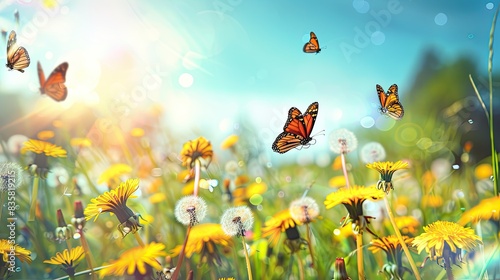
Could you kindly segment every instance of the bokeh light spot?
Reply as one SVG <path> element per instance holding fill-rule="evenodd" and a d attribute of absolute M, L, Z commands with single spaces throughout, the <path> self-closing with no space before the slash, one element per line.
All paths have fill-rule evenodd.
<path fill-rule="evenodd" d="M 494 4 L 490 2 L 486 4 L 486 9 L 491 10 L 494 8 Z"/>
<path fill-rule="evenodd" d="M 371 42 L 375 45 L 382 45 L 385 41 L 385 34 L 383 32 L 379 31 L 376 31 L 372 33 L 371 38 Z"/>
<path fill-rule="evenodd" d="M 188 73 L 184 73 L 180 75 L 179 79 L 179 83 L 182 87 L 187 88 L 191 87 L 193 85 L 194 81 L 194 79 L 192 75 Z"/>
<path fill-rule="evenodd" d="M 263 199 L 262 195 L 258 194 L 255 194 L 250 197 L 249 202 L 253 205 L 258 205 L 262 203 Z"/>
<path fill-rule="evenodd" d="M 435 21 L 436 24 L 441 26 L 446 24 L 448 19 L 446 14 L 442 13 L 438 13 L 435 17 L 434 21 Z"/>
<path fill-rule="evenodd" d="M 433 142 L 430 138 L 423 137 L 425 138 L 421 138 L 416 144 L 421 150 L 425 150 L 431 147 Z"/>
<path fill-rule="evenodd" d="M 362 0 L 354 0 L 353 2 L 353 6 L 355 10 L 359 13 L 366 13 L 368 12 L 370 8 L 370 4 L 366 1 Z"/>
<path fill-rule="evenodd" d="M 360 125 L 365 128 L 370 128 L 374 126 L 375 122 L 375 120 L 370 116 L 365 116 L 367 117 L 363 117 L 360 121 Z"/>

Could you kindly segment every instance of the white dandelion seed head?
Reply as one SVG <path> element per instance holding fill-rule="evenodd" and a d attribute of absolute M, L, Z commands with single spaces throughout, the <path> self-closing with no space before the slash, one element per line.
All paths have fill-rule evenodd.
<path fill-rule="evenodd" d="M 362 147 L 360 155 L 362 162 L 366 164 L 380 161 L 384 161 L 386 157 L 386 153 L 384 148 L 380 143 L 376 142 L 369 142 Z"/>
<path fill-rule="evenodd" d="M 358 141 L 354 133 L 346 129 L 338 129 L 329 134 L 329 139 L 330 149 L 335 153 L 340 154 L 344 154 L 353 151 L 357 148 Z"/>
<path fill-rule="evenodd" d="M 197 196 L 191 195 L 192 196 L 187 196 L 180 199 L 177 203 L 175 209 L 175 216 L 178 221 L 184 225 L 187 226 L 191 225 L 192 226 L 200 222 L 205 218 L 207 211 L 207 207 L 206 203 L 202 198 Z"/>
<path fill-rule="evenodd" d="M 6 162 L 0 164 L 0 191 L 6 191 L 16 189 L 22 184 L 23 180 L 23 168 L 18 164 L 14 162 Z"/>
<path fill-rule="evenodd" d="M 313 198 L 309 197 L 303 197 L 295 200 L 291 203 L 289 208 L 291 216 L 293 219 L 302 223 L 308 223 L 315 219 L 319 214 L 319 207 L 317 203 Z"/>
<path fill-rule="evenodd" d="M 223 214 L 221 218 L 221 225 L 223 230 L 227 235 L 232 236 L 239 236 L 244 235 L 244 231 L 248 231 L 252 228 L 254 220 L 253 215 L 249 207 L 245 206 L 238 206 L 240 207 L 235 207 L 227 209 Z"/>
<path fill-rule="evenodd" d="M 225 166 L 225 171 L 230 174 L 236 175 L 239 168 L 239 166 L 237 162 L 235 161 L 228 161 Z"/>

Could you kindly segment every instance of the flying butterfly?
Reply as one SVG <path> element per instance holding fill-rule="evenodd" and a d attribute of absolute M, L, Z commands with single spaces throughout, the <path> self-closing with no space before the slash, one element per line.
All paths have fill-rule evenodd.
<path fill-rule="evenodd" d="M 319 42 L 314 32 L 310 32 L 310 39 L 303 47 L 303 51 L 306 53 L 318 53 L 322 50 L 321 49 L 319 45 Z"/>
<path fill-rule="evenodd" d="M 27 51 L 24 47 L 16 47 L 16 42 L 17 40 L 15 31 L 11 31 L 8 38 L 7 47 L 7 62 L 6 66 L 11 70 L 17 70 L 24 73 L 23 69 L 28 67 L 30 64 L 30 59 L 29 55 Z"/>
<path fill-rule="evenodd" d="M 67 96 L 67 89 L 65 85 L 65 77 L 69 64 L 66 62 L 61 63 L 57 68 L 55 68 L 49 76 L 47 80 L 46 79 L 40 62 L 38 62 L 37 66 L 40 85 L 40 90 L 42 94 L 45 94 L 57 101 L 64 101 Z"/>
<path fill-rule="evenodd" d="M 294 148 L 302 147 L 306 148 L 315 143 L 310 143 L 314 138 L 310 136 L 318 113 L 319 106 L 319 102 L 314 102 L 309 106 L 303 115 L 300 110 L 295 107 L 289 108 L 288 117 L 283 129 L 285 131 L 278 135 L 272 146 L 273 151 L 280 153 L 284 153 Z"/>
<path fill-rule="evenodd" d="M 391 85 L 386 94 L 381 86 L 377 84 L 376 87 L 381 107 L 380 108 L 380 112 L 387 115 L 396 120 L 400 120 L 404 115 L 404 110 L 402 105 L 399 100 L 398 91 L 398 86 L 395 84 Z"/>

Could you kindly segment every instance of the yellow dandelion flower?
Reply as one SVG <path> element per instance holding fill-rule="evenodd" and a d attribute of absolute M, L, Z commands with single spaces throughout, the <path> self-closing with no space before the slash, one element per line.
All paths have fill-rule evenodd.
<path fill-rule="evenodd" d="M 266 221 L 262 230 L 262 237 L 270 236 L 269 241 L 272 248 L 278 243 L 281 233 L 285 232 L 288 228 L 295 227 L 301 224 L 293 219 L 290 212 L 289 208 L 279 212 L 274 215 L 268 220 Z"/>
<path fill-rule="evenodd" d="M 140 128 L 133 128 L 130 132 L 130 134 L 131 136 L 139 138 L 139 137 L 143 137 L 145 134 L 145 133 L 144 129 Z"/>
<path fill-rule="evenodd" d="M 199 224 L 192 227 L 185 249 L 185 255 L 189 258 L 194 254 L 200 254 L 200 259 L 204 262 L 221 265 L 222 263 L 216 244 L 222 246 L 224 251 L 229 250 L 233 245 L 232 237 L 225 234 L 220 224 L 207 223 L 205 224 Z M 183 245 L 179 245 L 172 249 L 171 252 L 172 257 L 179 255 Z"/>
<path fill-rule="evenodd" d="M 194 193 L 194 181 L 189 181 L 182 189 L 182 195 L 190 195 Z"/>
<path fill-rule="evenodd" d="M 434 175 L 432 171 L 428 170 L 424 172 L 424 173 L 422 176 L 422 183 L 426 192 L 429 191 L 436 181 L 436 177 Z"/>
<path fill-rule="evenodd" d="M 196 161 L 199 160 L 203 166 L 207 167 L 210 163 L 213 156 L 213 152 L 211 143 L 203 137 L 200 137 L 196 139 L 185 143 L 180 154 L 182 163 L 183 166 L 187 166 L 189 168 L 193 168 Z"/>
<path fill-rule="evenodd" d="M 327 209 L 329 209 L 337 205 L 342 204 L 354 205 L 359 204 L 369 199 L 375 201 L 384 198 L 384 193 L 378 189 L 374 187 L 353 186 L 350 188 L 341 188 L 337 191 L 329 194 L 326 199 L 324 203 Z"/>
<path fill-rule="evenodd" d="M 110 262 L 110 266 L 106 267 L 99 271 L 100 278 L 101 277 L 109 276 L 140 275 L 144 276 L 140 279 L 153 279 L 153 269 L 159 271 L 163 269 L 156 258 L 163 257 L 168 254 L 164 251 L 165 245 L 161 243 L 152 242 L 143 247 L 139 246 L 128 250 L 122 253 L 119 259 Z M 145 276 L 149 276 L 152 278 L 143 278 Z"/>
<path fill-rule="evenodd" d="M 339 176 L 332 177 L 329 181 L 329 186 L 333 188 L 338 188 L 347 186 L 346 185 L 346 181 L 344 176 L 343 175 L 339 175 Z"/>
<path fill-rule="evenodd" d="M 25 153 L 29 151 L 38 154 L 44 154 L 45 156 L 52 157 L 66 157 L 67 153 L 62 147 L 55 145 L 51 143 L 34 139 L 30 139 L 26 142 L 25 142 L 21 150 L 21 153 Z"/>
<path fill-rule="evenodd" d="M 255 195 L 259 195 L 265 193 L 267 190 L 267 184 L 263 182 L 258 183 L 254 182 L 247 186 L 238 188 L 233 191 L 232 195 L 234 199 L 234 204 L 237 205 L 241 205 L 246 203 L 251 197 Z"/>
<path fill-rule="evenodd" d="M 239 138 L 239 136 L 237 135 L 229 135 L 221 144 L 221 149 L 228 149 L 234 147 L 234 145 L 238 142 Z"/>
<path fill-rule="evenodd" d="M 331 167 L 332 167 L 333 170 L 341 170 L 342 168 L 342 160 L 341 156 L 337 156 L 334 160 Z"/>
<path fill-rule="evenodd" d="M 165 201 L 166 197 L 167 196 L 163 193 L 160 192 L 156 193 L 155 193 L 149 197 L 149 200 L 151 204 L 156 204 Z"/>
<path fill-rule="evenodd" d="M 112 165 L 102 173 L 97 182 L 100 184 L 106 183 L 109 185 L 118 180 L 120 176 L 131 173 L 133 168 L 126 164 L 120 164 L 122 163 L 118 164 L 114 164 Z"/>
<path fill-rule="evenodd" d="M 342 227 L 334 229 L 333 231 L 332 240 L 335 243 L 339 243 L 344 242 L 349 239 L 353 239 L 354 241 L 355 237 L 353 230 L 352 232 L 352 227 L 348 226 L 342 226 Z"/>
<path fill-rule="evenodd" d="M 403 250 L 400 242 L 397 236 L 391 235 L 392 236 L 382 237 L 372 240 L 368 249 L 374 253 L 376 253 L 380 251 L 384 251 L 386 255 L 387 261 L 383 268 L 391 267 L 392 269 L 387 270 L 383 269 L 386 274 L 388 273 L 392 278 L 397 279 L 403 279 L 404 273 L 407 272 L 411 272 L 411 270 L 403 266 L 402 259 Z M 409 247 L 414 239 L 407 236 L 402 236 L 402 238 L 408 247 Z"/>
<path fill-rule="evenodd" d="M 428 253 L 431 260 L 439 261 L 441 258 L 448 267 L 451 263 L 456 264 L 457 260 L 462 262 L 462 257 L 461 250 L 472 251 L 477 245 L 482 244 L 481 238 L 475 234 L 473 229 L 464 227 L 454 222 L 442 221 L 438 221 L 423 227 L 424 232 L 413 240 L 412 245 L 417 248 L 419 255 L 424 249 Z"/>
<path fill-rule="evenodd" d="M 372 169 L 377 170 L 380 174 L 380 178 L 377 184 L 377 188 L 382 189 L 387 193 L 393 188 L 392 181 L 392 177 L 395 171 L 408 168 L 408 163 L 402 161 L 392 162 L 386 161 L 388 162 L 376 162 L 366 165 L 366 167 Z"/>
<path fill-rule="evenodd" d="M 443 199 L 441 196 L 430 194 L 428 194 L 423 196 L 422 201 L 424 207 L 437 208 L 442 206 L 443 204 Z"/>
<path fill-rule="evenodd" d="M 350 222 L 352 222 L 354 226 L 353 230 L 357 233 L 362 233 L 364 229 L 368 230 L 371 234 L 375 235 L 367 226 L 373 217 L 363 215 L 363 202 L 367 200 L 371 200 L 375 201 L 384 198 L 385 193 L 381 190 L 374 187 L 352 186 L 349 188 L 340 188 L 339 190 L 328 195 L 324 203 L 327 209 L 329 209 L 337 205 L 342 204 L 345 206 L 348 212 L 348 217 L 344 217 L 342 226 L 344 226 Z"/>
<path fill-rule="evenodd" d="M 60 120 L 55 120 L 52 122 L 52 126 L 57 127 L 55 128 L 59 128 L 63 127 L 64 123 Z"/>
<path fill-rule="evenodd" d="M 396 256 L 400 257 L 402 253 L 402 248 L 398 238 L 394 235 L 389 235 L 391 236 L 376 238 L 378 239 L 374 239 L 370 242 L 370 246 L 368 249 L 374 253 L 376 253 L 383 250 L 387 255 L 388 259 L 391 259 L 390 261 L 394 263 L 396 260 L 392 259 Z M 403 235 L 402 237 L 405 243 L 410 247 L 413 240 L 413 238 Z"/>
<path fill-rule="evenodd" d="M 75 269 L 78 263 L 84 256 L 84 251 L 82 246 L 78 246 L 70 250 L 66 249 L 62 252 L 57 252 L 56 255 L 49 260 L 45 260 L 44 263 L 56 265 L 61 265 L 63 270 L 70 276 L 73 277 L 75 273 Z"/>
<path fill-rule="evenodd" d="M 457 223 L 461 225 L 465 225 L 469 223 L 476 223 L 482 220 L 493 220 L 498 221 L 500 218 L 500 196 L 495 196 L 497 197 L 492 197 L 487 199 L 483 199 L 479 204 L 472 208 L 464 212 L 461 217 Z"/>
<path fill-rule="evenodd" d="M 88 138 L 72 138 L 70 141 L 70 145 L 73 147 L 80 147 L 78 148 L 85 147 L 90 147 L 92 144 L 91 140 Z"/>
<path fill-rule="evenodd" d="M 9 258 L 11 254 L 12 245 L 14 245 L 14 249 L 15 255 L 21 262 L 25 262 L 26 263 L 31 264 L 32 259 L 31 258 L 31 252 L 28 250 L 16 244 L 9 240 L 5 239 L 0 239 L 0 255 L 2 255 L 2 261 L 5 263 L 9 263 Z"/>
<path fill-rule="evenodd" d="M 493 171 L 491 164 L 485 163 L 477 165 L 474 171 L 474 174 L 477 180 L 482 180 L 490 178 L 491 175 L 492 177 Z"/>
<path fill-rule="evenodd" d="M 131 209 L 126 204 L 127 200 L 139 187 L 139 179 L 130 179 L 125 182 L 123 182 L 115 189 L 107 192 L 95 198 L 91 199 L 91 203 L 85 208 L 84 213 L 86 220 L 94 218 L 94 222 L 102 212 L 111 212 L 116 215 L 121 224 L 118 227 L 123 236 L 127 235 L 130 232 L 134 233 L 142 226 L 139 222 L 139 215 L 133 213 Z"/>
<path fill-rule="evenodd" d="M 235 186 L 238 187 L 242 186 L 246 184 L 250 181 L 250 178 L 246 175 L 240 175 L 235 178 L 234 183 Z"/>
<path fill-rule="evenodd" d="M 400 230 L 402 234 L 411 235 L 413 235 L 417 233 L 418 229 L 419 226 L 420 228 L 420 223 L 417 218 L 416 218 L 412 216 L 397 216 L 399 217 L 395 217 L 395 221 L 396 225 Z M 387 227 L 391 227 L 390 221 L 386 219 Z"/>
<path fill-rule="evenodd" d="M 37 133 L 37 138 L 43 141 L 53 138 L 55 135 L 54 131 L 48 130 L 44 130 Z"/>

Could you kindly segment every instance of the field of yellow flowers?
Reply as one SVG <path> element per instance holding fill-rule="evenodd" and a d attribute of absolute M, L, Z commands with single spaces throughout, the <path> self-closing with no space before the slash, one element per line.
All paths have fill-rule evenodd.
<path fill-rule="evenodd" d="M 354 132 L 346 129 L 326 131 L 333 160 L 322 166 L 312 163 L 273 164 L 262 156 L 262 147 L 254 142 L 249 131 L 228 135 L 224 141 L 215 143 L 201 135 L 192 139 L 179 139 L 167 133 L 168 125 L 161 121 L 162 108 L 154 105 L 148 113 L 152 119 L 147 127 L 137 126 L 125 131 L 117 127 L 108 127 L 106 136 L 97 143 L 90 138 L 69 136 L 69 129 L 62 120 L 53 122 L 51 130 L 41 131 L 34 140 L 18 134 L 0 141 L 6 161 L 0 164 L 0 223 L 2 227 L 0 234 L 0 279 L 302 279 L 500 279 L 500 203 L 498 177 L 498 152 L 495 148 L 491 79 L 490 68 L 490 108 L 477 96 L 484 108 L 490 129 L 482 137 L 489 138 L 492 148 L 489 156 L 470 164 L 472 142 L 467 142 L 461 147 L 460 162 L 454 163 L 447 158 L 429 154 L 418 157 L 392 152 L 390 144 L 358 138 Z M 414 149 L 427 150 L 435 144 L 430 139 L 413 144 Z M 291 152 L 308 153 L 306 149 Z"/>

